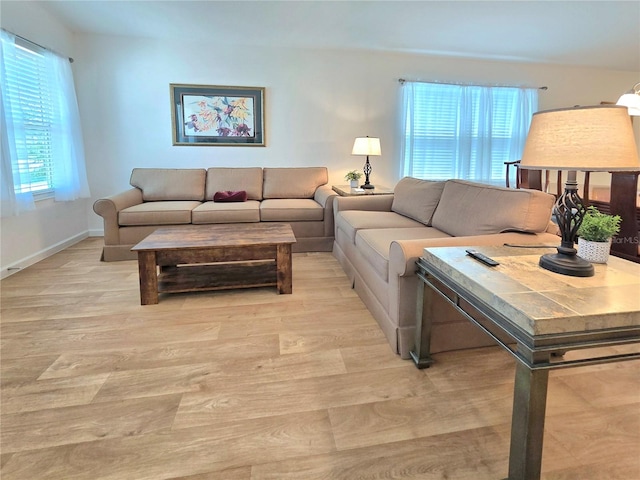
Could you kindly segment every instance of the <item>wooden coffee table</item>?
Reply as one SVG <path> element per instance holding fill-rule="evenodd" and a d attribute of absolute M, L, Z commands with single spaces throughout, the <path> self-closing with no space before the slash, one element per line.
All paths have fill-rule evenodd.
<path fill-rule="evenodd" d="M 131 249 L 138 253 L 141 305 L 158 304 L 158 293 L 171 293 L 271 286 L 276 286 L 280 294 L 292 294 L 292 265 L 291 246 L 296 240 L 289 224 L 264 222 L 265 223 L 199 225 L 158 229 Z"/>

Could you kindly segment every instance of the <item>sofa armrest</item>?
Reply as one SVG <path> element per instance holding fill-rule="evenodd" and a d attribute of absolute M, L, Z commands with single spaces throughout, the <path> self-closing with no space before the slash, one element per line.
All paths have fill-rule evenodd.
<path fill-rule="evenodd" d="M 96 201 L 93 206 L 94 212 L 103 217 L 104 231 L 104 239 L 105 245 L 114 245 L 119 243 L 119 235 L 118 212 L 131 206 L 143 203 L 141 190 L 137 188 L 133 188 L 128 190 Z"/>
<path fill-rule="evenodd" d="M 390 275 L 406 276 L 415 274 L 415 263 L 423 254 L 423 249 L 429 247 L 477 246 L 487 245 L 498 246 L 508 243 L 519 244 L 530 244 L 554 246 L 559 245 L 559 240 L 557 236 L 549 233 L 531 233 L 508 232 L 497 234 L 439 238 L 404 240 L 393 241 L 390 246 L 389 259 L 389 265 Z"/>
<path fill-rule="evenodd" d="M 391 207 L 393 202 L 393 195 L 359 195 L 361 196 L 339 197 L 335 198 L 334 212 L 346 210 L 386 211 L 391 211 Z"/>
<path fill-rule="evenodd" d="M 554 234 L 558 236 L 561 236 L 560 230 L 558 224 L 550 220 L 545 231 L 548 233 Z"/>
<path fill-rule="evenodd" d="M 384 211 L 387 212 L 391 211 L 391 207 L 393 202 L 393 195 L 363 195 L 359 196 L 353 196 L 345 197 L 339 196 L 335 198 L 333 208 L 334 226 L 338 212 L 346 210 Z"/>
<path fill-rule="evenodd" d="M 323 215 L 324 225 L 324 237 L 332 237 L 334 234 L 334 211 L 335 198 L 337 197 L 337 193 L 332 190 L 331 186 L 327 185 L 321 185 L 316 190 L 314 196 L 314 200 L 320 204 L 324 209 Z"/>
<path fill-rule="evenodd" d="M 337 196 L 337 193 L 332 190 L 331 186 L 325 184 L 318 187 L 314 194 L 314 200 L 322 206 L 325 207 L 327 206 L 327 203 L 333 203 L 333 197 Z"/>

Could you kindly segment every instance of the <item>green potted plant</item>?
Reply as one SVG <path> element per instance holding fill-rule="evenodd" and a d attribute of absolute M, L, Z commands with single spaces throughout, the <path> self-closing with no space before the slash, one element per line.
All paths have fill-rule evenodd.
<path fill-rule="evenodd" d="M 353 170 L 348 172 L 345 176 L 345 180 L 349 180 L 351 188 L 358 188 L 359 184 L 359 180 L 362 176 L 362 173 L 361 173 L 356 170 Z"/>
<path fill-rule="evenodd" d="M 621 217 L 617 215 L 610 215 L 599 212 L 594 206 L 588 207 L 577 232 L 578 238 L 578 256 L 593 263 L 606 263 L 608 259 L 613 236 L 617 234 L 620 230 Z"/>

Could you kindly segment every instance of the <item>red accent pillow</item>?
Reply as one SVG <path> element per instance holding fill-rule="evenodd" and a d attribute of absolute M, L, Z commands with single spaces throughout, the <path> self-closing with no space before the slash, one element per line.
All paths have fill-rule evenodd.
<path fill-rule="evenodd" d="M 214 202 L 245 202 L 247 199 L 247 195 L 246 191 L 220 191 L 215 193 L 213 198 Z"/>

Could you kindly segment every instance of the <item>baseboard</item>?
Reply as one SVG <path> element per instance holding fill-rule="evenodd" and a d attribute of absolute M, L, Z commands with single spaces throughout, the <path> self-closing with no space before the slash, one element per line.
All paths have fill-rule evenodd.
<path fill-rule="evenodd" d="M 88 232 L 88 236 L 91 237 L 103 237 L 104 235 L 104 229 L 90 229 Z"/>
<path fill-rule="evenodd" d="M 3 279 L 13 274 L 53 255 L 77 243 L 90 236 L 89 231 L 86 231 L 57 243 L 32 255 L 24 258 L 4 268 L 0 272 L 0 279 Z"/>

